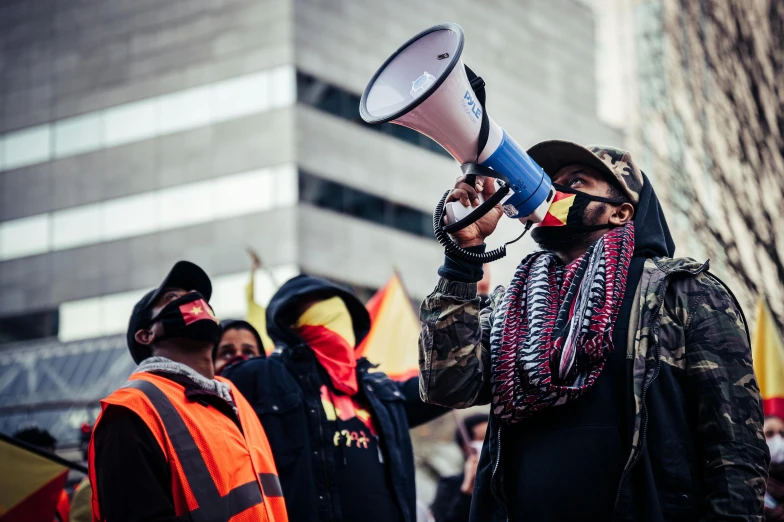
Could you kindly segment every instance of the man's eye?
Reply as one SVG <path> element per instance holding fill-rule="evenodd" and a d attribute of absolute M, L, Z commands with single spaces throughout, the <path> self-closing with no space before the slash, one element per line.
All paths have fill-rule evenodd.
<path fill-rule="evenodd" d="M 579 178 L 575 178 L 571 181 L 570 186 L 573 186 L 577 184 L 584 184 L 584 183 L 583 179 L 578 177 Z"/>

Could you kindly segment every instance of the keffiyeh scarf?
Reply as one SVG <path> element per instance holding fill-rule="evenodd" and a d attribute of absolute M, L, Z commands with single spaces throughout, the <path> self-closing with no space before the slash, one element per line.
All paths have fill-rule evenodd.
<path fill-rule="evenodd" d="M 491 334 L 492 400 L 493 412 L 508 424 L 515 423 L 542 409 L 563 404 L 580 396 L 593 386 L 613 348 L 612 333 L 625 291 L 628 269 L 634 249 L 634 230 L 632 222 L 610 231 L 592 245 L 584 255 L 564 267 L 553 253 L 545 251 L 533 252 L 522 261 L 505 293 L 499 312 L 495 316 Z"/>

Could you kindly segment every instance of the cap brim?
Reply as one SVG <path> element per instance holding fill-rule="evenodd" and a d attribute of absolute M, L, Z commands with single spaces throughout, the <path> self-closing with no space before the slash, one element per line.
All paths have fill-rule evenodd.
<path fill-rule="evenodd" d="M 190 291 L 193 290 L 199 292 L 204 296 L 205 300 L 209 302 L 212 290 L 211 282 L 208 275 L 196 264 L 186 261 L 178 261 L 172 268 L 169 273 L 154 292 L 149 301 L 150 304 L 154 303 L 165 289 L 176 288 L 182 289 Z"/>
<path fill-rule="evenodd" d="M 576 143 L 559 140 L 549 140 L 537 144 L 530 148 L 527 152 L 545 172 L 552 179 L 560 169 L 568 165 L 579 164 L 587 165 L 608 176 L 610 180 L 617 181 L 615 173 L 600 159 L 588 149 Z"/>

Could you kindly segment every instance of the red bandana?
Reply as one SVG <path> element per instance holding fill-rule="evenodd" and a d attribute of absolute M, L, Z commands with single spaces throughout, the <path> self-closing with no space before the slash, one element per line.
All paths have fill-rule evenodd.
<path fill-rule="evenodd" d="M 343 300 L 339 297 L 334 297 L 314 304 L 306 310 L 298 320 L 295 326 L 298 334 L 313 351 L 318 361 L 328 374 L 333 385 L 336 389 L 349 395 L 355 395 L 358 391 L 358 384 L 356 374 L 355 336 L 350 314 Z"/>

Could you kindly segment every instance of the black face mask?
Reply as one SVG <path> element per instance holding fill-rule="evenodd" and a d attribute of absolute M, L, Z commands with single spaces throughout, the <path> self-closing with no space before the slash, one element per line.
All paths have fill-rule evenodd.
<path fill-rule="evenodd" d="M 156 317 L 150 321 L 150 325 L 160 321 L 164 331 L 163 338 L 185 338 L 200 341 L 217 343 L 222 331 L 219 321 L 214 315 L 211 308 L 199 292 L 190 292 L 167 304 Z"/>
<path fill-rule="evenodd" d="M 573 201 L 569 207 L 565 222 L 560 218 L 552 217 L 549 212 L 544 222 L 532 230 L 531 236 L 538 245 L 548 250 L 557 250 L 564 247 L 570 247 L 578 245 L 586 240 L 586 235 L 591 232 L 615 227 L 615 225 L 609 224 L 588 225 L 587 207 L 592 201 L 620 206 L 624 201 L 592 195 L 561 185 L 553 184 L 557 194 L 555 200 L 559 200 L 558 196 L 560 192 L 561 200 L 568 199 L 568 196 L 574 194 Z M 602 208 L 597 209 L 600 213 Z"/>

